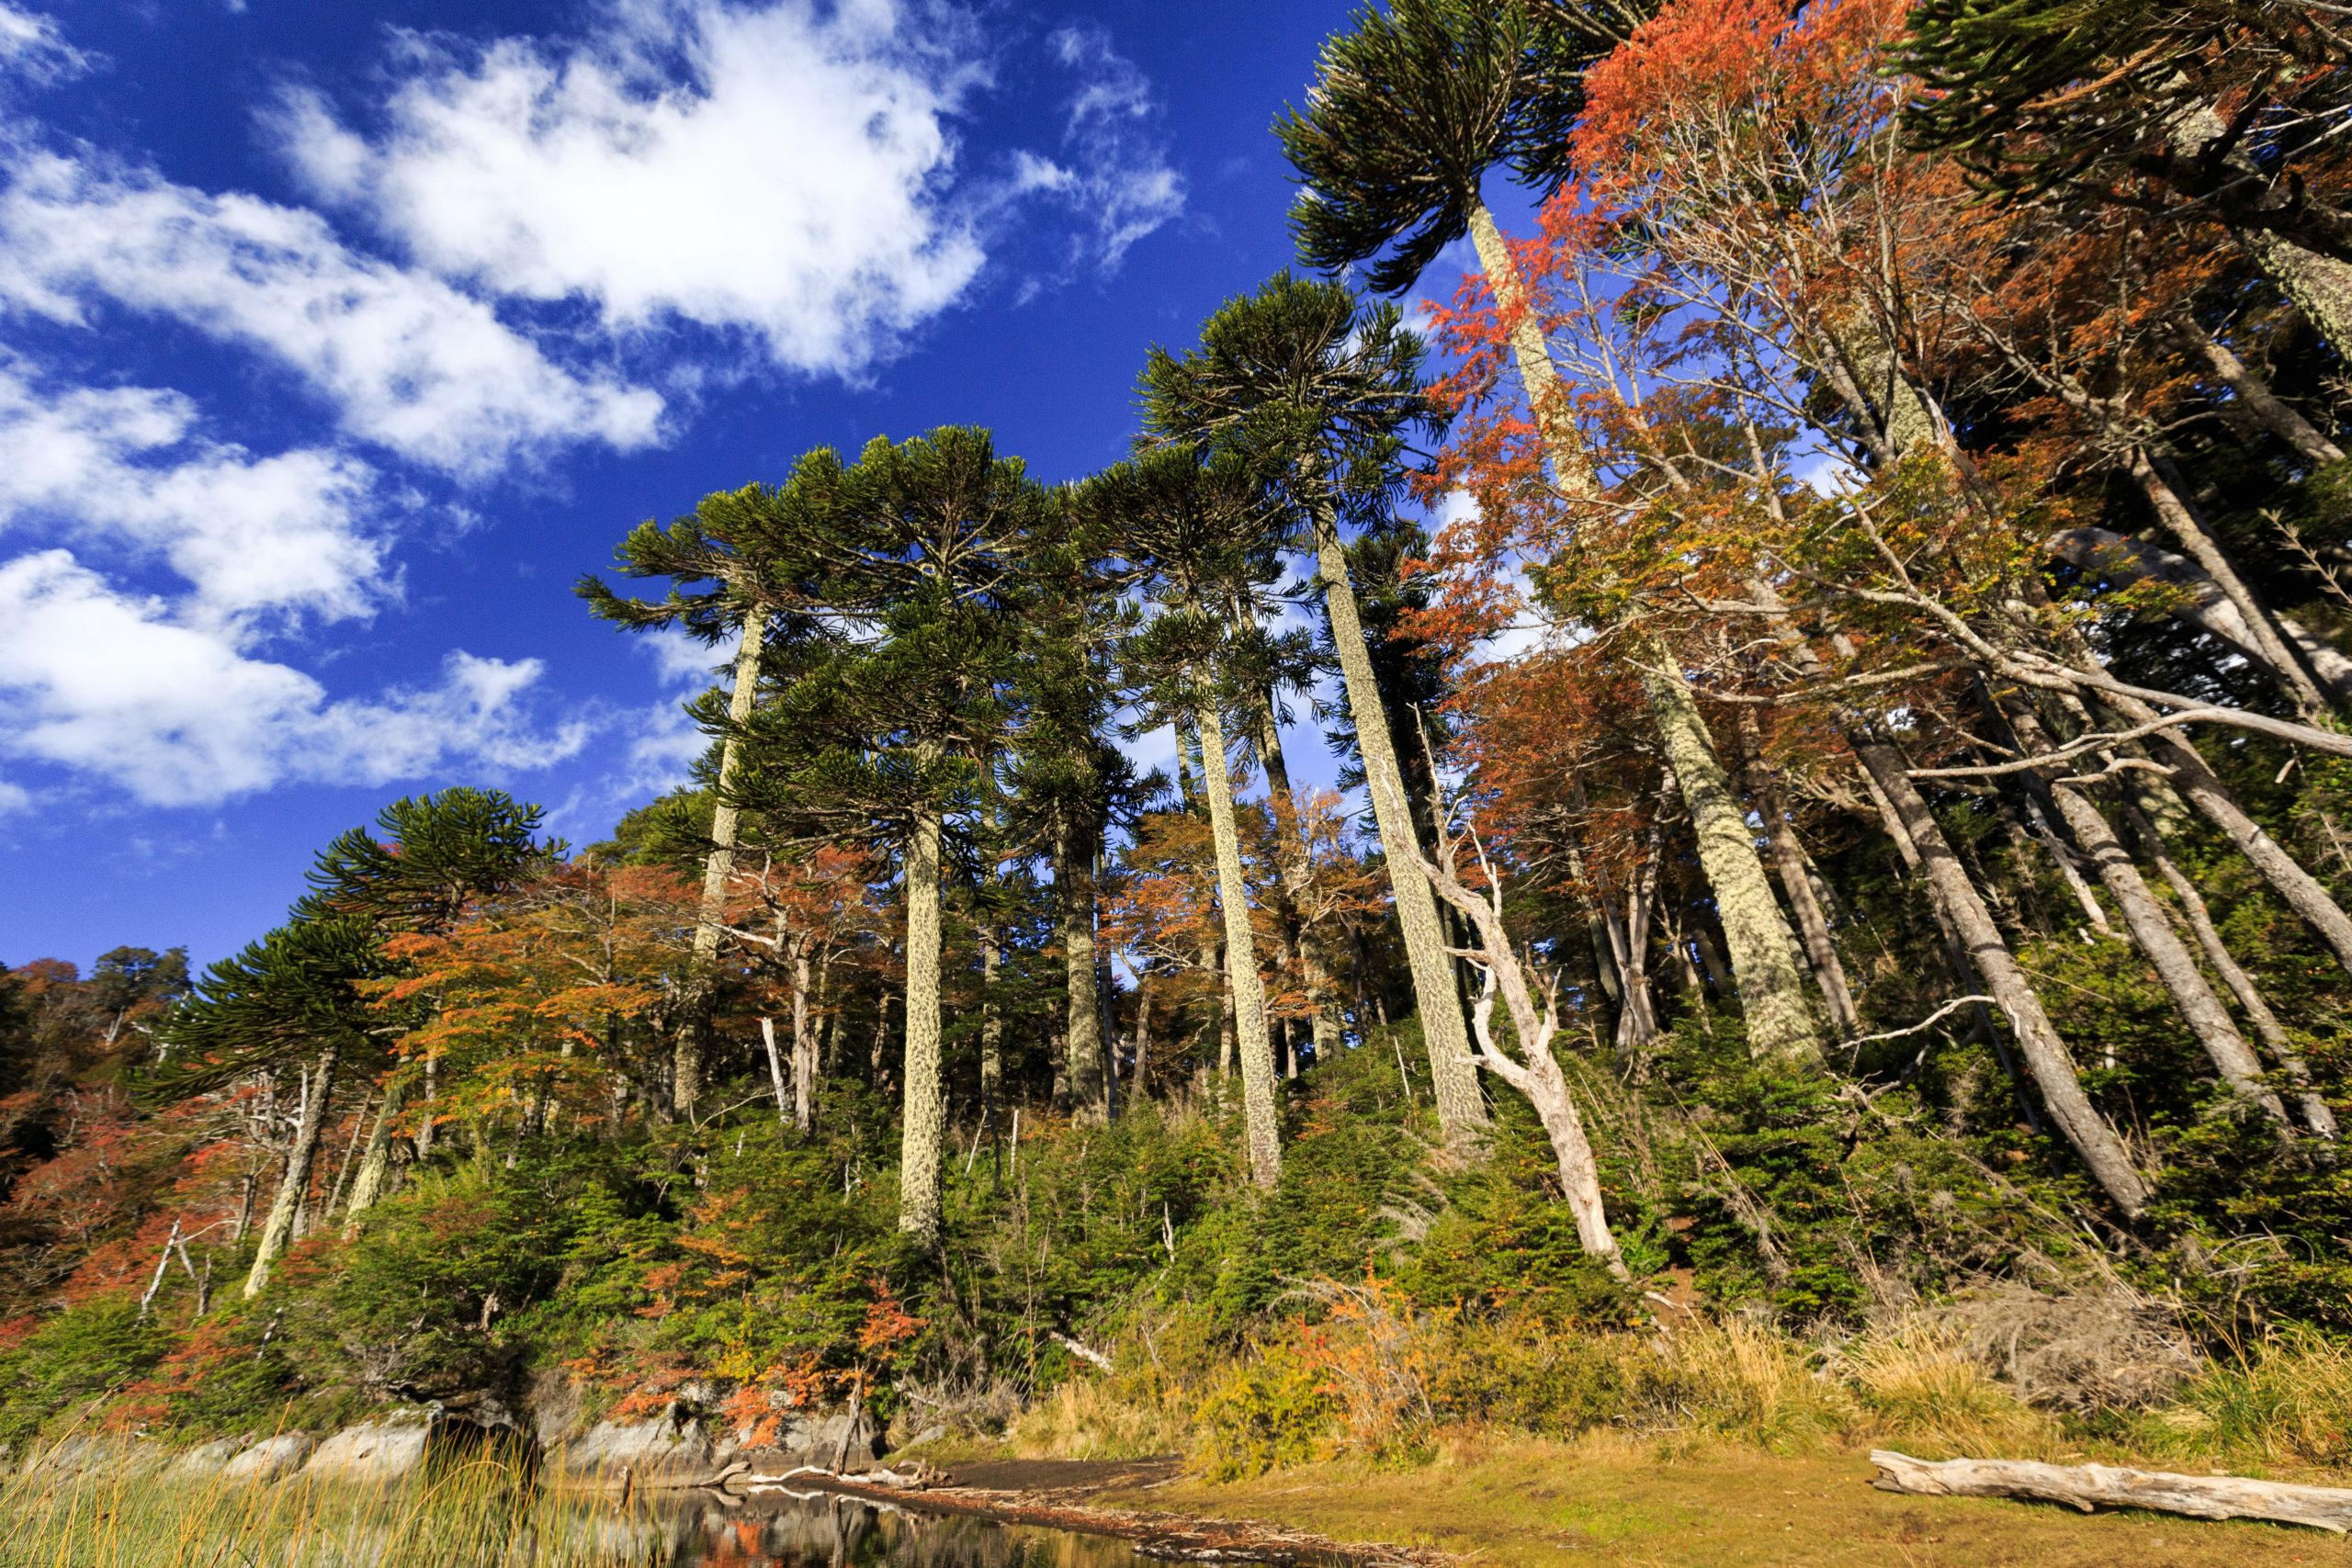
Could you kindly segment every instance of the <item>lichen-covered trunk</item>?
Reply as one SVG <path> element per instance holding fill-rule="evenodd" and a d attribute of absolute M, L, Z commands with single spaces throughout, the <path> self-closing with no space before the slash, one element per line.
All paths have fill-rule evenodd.
<path fill-rule="evenodd" d="M 1480 1139 L 1489 1123 L 1435 897 L 1419 868 L 1420 850 L 1342 547 L 1332 511 L 1326 502 L 1315 516 L 1315 539 L 1327 608 L 1407 953 L 1431 1073 L 1441 1126 L 1450 1138 Z"/>
<path fill-rule="evenodd" d="M 1789 907 L 1794 915 L 1801 944 L 1832 1024 L 1840 1032 L 1849 1036 L 1860 1032 L 1859 1017 L 1846 972 L 1830 931 L 1829 919 L 1807 874 L 1806 859 L 1769 762 L 1762 751 L 1760 730 L 1752 710 L 1742 710 L 1740 733 L 1752 790 L 1761 818 L 1767 846 Z"/>
<path fill-rule="evenodd" d="M 253 1299 L 266 1287 L 274 1266 L 291 1241 L 298 1211 L 310 1186 L 336 1070 L 336 1053 L 331 1048 L 322 1051 L 317 1059 L 281 1179 L 262 1232 L 243 1289 L 244 1298 Z"/>
<path fill-rule="evenodd" d="M 1644 652 L 1643 684 L 1668 760 L 1680 783 L 1700 843 L 1701 862 L 1724 925 L 1752 1051 L 1758 1056 L 1815 1065 L 1821 1061 L 1822 1036 L 1807 1002 L 1797 942 L 1771 892 L 1770 883 L 1690 690 L 1663 647 L 1653 642 Z M 1568 417 L 1565 396 L 1518 267 L 1487 207 L 1474 201 L 1468 224 L 1486 276 L 1506 326 L 1521 382 L 1560 491 L 1572 497 L 1594 495 L 1599 488 Z"/>
<path fill-rule="evenodd" d="M 709 1015 L 717 959 L 723 929 L 727 886 L 733 870 L 740 813 L 723 797 L 734 776 L 739 749 L 731 732 L 722 742 L 711 831 L 712 847 L 707 855 L 684 998 L 673 1043 L 672 1076 L 672 1113 L 679 1119 L 691 1118 L 700 1097 L 710 1022 Z M 749 718 L 755 699 L 764 633 L 764 617 L 755 611 L 746 614 L 741 634 L 729 708 L 729 723 L 739 727 Z"/>
<path fill-rule="evenodd" d="M 1239 852 L 1239 842 L 1220 718 L 1214 699 L 1202 701 L 1197 714 L 1202 742 L 1203 779 L 1216 849 L 1219 901 L 1226 937 L 1226 964 L 1243 1093 L 1245 1134 L 1252 1179 L 1261 1188 L 1272 1188 L 1279 1179 L 1282 1159 L 1274 1090 L 1274 1074 L 1262 981 L 1257 966 L 1248 887 Z"/>
<path fill-rule="evenodd" d="M 941 1043 L 941 814 L 928 804 L 915 813 L 906 863 L 906 972 L 899 1227 L 927 1249 L 937 1249 L 943 1217 L 942 1171 L 945 1115 Z"/>
<path fill-rule="evenodd" d="M 1667 758 L 1681 790 L 1698 845 L 1702 870 L 1715 898 L 1752 1055 L 1815 1066 L 1823 1062 L 1821 1032 L 1804 996 L 1808 984 L 1799 959 L 1797 943 L 1774 896 L 1743 808 L 1713 747 L 1691 690 L 1668 661 L 1672 656 L 1663 646 L 1652 645 L 1640 677 Z"/>
<path fill-rule="evenodd" d="M 346 1201 L 345 1235 L 347 1239 L 356 1233 L 360 1218 L 384 1198 L 389 1185 L 393 1124 L 404 1103 L 407 1082 L 404 1073 L 396 1071 L 386 1081 L 383 1098 L 361 1156 L 360 1163 Z"/>
<path fill-rule="evenodd" d="M 1072 1111 L 1080 1122 L 1100 1122 L 1108 1119 L 1110 1107 L 1095 940 L 1096 887 L 1091 835 L 1073 807 L 1065 806 L 1058 813 L 1055 866 L 1060 940 L 1064 950 L 1066 987 L 1065 1078 Z"/>
<path fill-rule="evenodd" d="M 1893 746 L 1863 730 L 1849 737 L 1858 757 L 1899 820 L 1919 859 L 1923 879 L 1987 991 L 2008 1020 L 2027 1067 L 2051 1118 L 2124 1217 L 2136 1220 L 2146 1208 L 2151 1190 L 2114 1129 L 2089 1101 L 2069 1052 L 1975 887 Z"/>

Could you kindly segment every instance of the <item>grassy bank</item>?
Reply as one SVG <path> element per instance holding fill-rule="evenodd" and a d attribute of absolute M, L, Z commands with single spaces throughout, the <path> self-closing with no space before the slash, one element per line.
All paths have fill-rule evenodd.
<path fill-rule="evenodd" d="M 1843 1453 L 1774 1454 L 1721 1443 L 1677 1450 L 1610 1433 L 1568 1441 L 1470 1435 L 1446 1443 L 1430 1463 L 1406 1470 L 1344 1459 L 1223 1483 L 1192 1480 L 1106 1500 L 1134 1506 L 1261 1519 L 1348 1541 L 1383 1541 L 1437 1548 L 1495 1568 L 1588 1562 L 1676 1568 L 1802 1564 L 1809 1568 L 1972 1568 L 2028 1563 L 2042 1568 L 2250 1568 L 2254 1565 L 2343 1562 L 2352 1556 L 2343 1541 L 2311 1530 L 2255 1524 L 2206 1522 L 2140 1514 L 2078 1516 L 2055 1507 L 1993 1500 L 1906 1497 L 1873 1491 L 1867 1460 Z"/>

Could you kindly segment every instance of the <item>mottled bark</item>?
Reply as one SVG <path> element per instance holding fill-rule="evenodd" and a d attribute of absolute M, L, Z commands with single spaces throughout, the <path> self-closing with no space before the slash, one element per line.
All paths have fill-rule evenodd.
<path fill-rule="evenodd" d="M 2339 461 L 2345 456 L 2341 448 L 2277 395 L 2266 378 L 2245 365 L 2230 346 L 2212 336 L 2193 316 L 2185 312 L 2178 318 L 2179 330 L 2237 400 L 2262 426 L 2313 466 Z"/>
<path fill-rule="evenodd" d="M 1325 502 L 1315 517 L 1315 537 L 1327 608 L 1412 975 L 1417 1005 L 1430 1065 L 1441 1126 L 1450 1137 L 1482 1138 L 1488 1121 L 1435 897 L 1420 869 L 1420 848 L 1364 636 L 1332 508 Z"/>
<path fill-rule="evenodd" d="M 811 966 L 805 944 L 794 958 L 792 993 L 792 1055 L 793 1126 L 804 1134 L 814 1130 L 815 1082 L 818 1072 L 818 1044 L 811 1019 Z"/>
<path fill-rule="evenodd" d="M 1204 790 L 1216 848 L 1219 899 L 1226 939 L 1226 963 L 1243 1090 L 1245 1134 L 1252 1179 L 1261 1188 L 1272 1188 L 1279 1179 L 1282 1160 L 1272 1055 L 1262 980 L 1257 966 L 1248 886 L 1242 863 L 1221 722 L 1213 699 L 1202 702 L 1199 711 Z"/>
<path fill-rule="evenodd" d="M 243 1292 L 248 1301 L 265 1289 L 274 1267 L 292 1239 L 297 1214 L 311 1179 L 337 1066 L 335 1052 L 330 1048 L 321 1053 L 313 1068 L 278 1188 L 264 1226 Z"/>
<path fill-rule="evenodd" d="M 906 998 L 899 1227 L 929 1250 L 939 1246 L 943 1216 L 942 1168 L 945 1114 L 941 1044 L 941 818 L 935 807 L 918 809 L 910 835 L 906 865 Z"/>
<path fill-rule="evenodd" d="M 1698 844 L 1701 865 L 1715 900 L 1753 1055 L 1816 1066 L 1822 1061 L 1822 1035 L 1804 997 L 1807 987 L 1794 939 L 1776 900 L 1740 803 L 1712 743 L 1695 697 L 1662 646 L 1650 647 L 1640 676 L 1668 762 L 1681 791 Z"/>

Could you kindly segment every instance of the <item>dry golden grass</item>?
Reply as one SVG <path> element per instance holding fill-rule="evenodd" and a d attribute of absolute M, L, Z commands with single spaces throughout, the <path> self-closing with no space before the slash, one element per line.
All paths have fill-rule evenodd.
<path fill-rule="evenodd" d="M 668 1561 L 673 1544 L 664 1522 L 603 1495 L 567 1495 L 540 1483 L 518 1455 L 492 1450 L 435 1467 L 424 1477 L 377 1484 L 297 1476 L 271 1483 L 214 1476 L 180 1480 L 126 1449 L 80 1475 L 35 1467 L 0 1483 L 0 1562 L 6 1568 L 212 1568 L 229 1563 L 280 1568 L 626 1568 Z"/>

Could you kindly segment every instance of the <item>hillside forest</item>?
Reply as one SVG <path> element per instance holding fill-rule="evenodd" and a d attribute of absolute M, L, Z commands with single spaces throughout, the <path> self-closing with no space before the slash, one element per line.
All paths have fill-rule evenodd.
<path fill-rule="evenodd" d="M 1409 1458 L 1447 1427 L 1732 1426 L 1778 1442 L 1807 1422 L 1895 1421 L 1917 1367 L 1951 1369 L 2003 1420 L 2314 1468 L 2352 1461 L 2352 630 L 2351 24 L 2317 0 L 1383 0 L 1349 17 L 1271 129 L 1295 171 L 1296 269 L 1234 288 L 1192 338 L 1137 347 L 1132 449 L 1100 473 L 1051 484 L 978 427 L 894 433 L 723 487 L 581 558 L 582 614 L 708 649 L 695 776 L 583 847 L 499 789 L 453 786 L 400 800 L 322 847 L 285 922 L 195 975 L 177 951 L 24 963 L 0 984 L 0 1444 L 91 1427 L 189 1441 L 422 1404 L 513 1425 L 560 1384 L 597 1411 L 688 1410 L 756 1442 L 793 1412 L 857 1403 L 894 1433 L 996 1434 L 1073 1452 L 1196 1451 L 1225 1474 L 1350 1450 Z M 1831 1392 L 1734 1420 L 1703 1344 Z M 1137 739 L 1167 730 L 1173 762 L 1138 770 Z"/>

